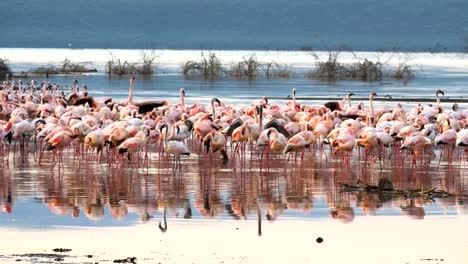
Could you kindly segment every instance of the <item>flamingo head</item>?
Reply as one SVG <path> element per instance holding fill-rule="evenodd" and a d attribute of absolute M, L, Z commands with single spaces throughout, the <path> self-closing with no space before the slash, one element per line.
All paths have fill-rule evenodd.
<path fill-rule="evenodd" d="M 218 103 L 218 106 L 221 106 L 221 103 L 219 99 L 217 98 L 212 98 L 211 103 L 212 106 L 215 106 L 215 103 Z"/>
<path fill-rule="evenodd" d="M 185 92 L 184 88 L 180 88 L 180 95 L 184 97 L 185 97 Z"/>
<path fill-rule="evenodd" d="M 436 97 L 439 97 L 440 95 L 445 96 L 444 92 L 443 91 L 439 89 L 439 90 L 436 91 Z"/>
<path fill-rule="evenodd" d="M 159 130 L 162 134 L 162 131 L 165 127 L 167 132 L 168 128 L 168 124 L 166 123 L 162 123 L 162 124 L 159 129 Z"/>
<path fill-rule="evenodd" d="M 187 119 L 185 121 L 184 119 L 184 123 L 188 128 L 190 132 L 193 128 L 193 122 L 191 120 Z"/>

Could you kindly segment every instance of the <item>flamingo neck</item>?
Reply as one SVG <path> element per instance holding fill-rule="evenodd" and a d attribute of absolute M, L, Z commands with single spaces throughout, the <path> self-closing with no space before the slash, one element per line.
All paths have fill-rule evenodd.
<path fill-rule="evenodd" d="M 134 86 L 134 82 L 132 78 L 130 81 L 129 95 L 128 98 L 128 102 L 129 104 L 133 104 L 133 96 Z"/>
<path fill-rule="evenodd" d="M 167 126 L 165 130 L 164 141 L 164 148 L 167 148 L 167 142 L 168 132 L 168 128 Z"/>
<path fill-rule="evenodd" d="M 351 101 L 349 96 L 348 95 L 347 100 L 348 107 L 351 107 Z"/>
<path fill-rule="evenodd" d="M 263 129 L 263 116 L 262 112 L 260 112 L 259 117 L 259 131 L 261 132 Z"/>
<path fill-rule="evenodd" d="M 295 109 L 296 101 L 296 94 L 294 90 L 293 92 L 293 106 Z"/>
<path fill-rule="evenodd" d="M 52 99 L 51 105 L 54 106 L 56 105 L 56 90 L 54 87 L 52 90 L 52 97 L 51 101 Z"/>
<path fill-rule="evenodd" d="M 214 102 L 212 104 L 212 109 L 213 121 L 216 120 L 216 112 Z"/>

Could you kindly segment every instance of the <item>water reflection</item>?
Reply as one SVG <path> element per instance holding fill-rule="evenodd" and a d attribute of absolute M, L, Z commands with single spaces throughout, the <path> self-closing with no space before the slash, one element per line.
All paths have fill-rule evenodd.
<path fill-rule="evenodd" d="M 145 166 L 137 167 L 125 162 L 116 164 L 103 162 L 99 164 L 93 160 L 76 157 L 67 149 L 63 165 L 57 166 L 52 164 L 52 156 L 47 152 L 39 164 L 35 153 L 3 157 L 2 168 L 0 172 L 0 218 L 7 222 L 6 215 L 22 218 L 39 218 L 49 214 L 71 219 L 83 216 L 92 221 L 101 221 L 107 218 L 125 222 L 132 215 L 138 215 L 136 221 L 145 222 L 155 218 L 162 222 L 163 212 L 167 218 L 193 219 L 265 219 L 270 222 L 288 218 L 315 219 L 325 218 L 344 223 L 356 222 L 356 217 L 364 215 L 405 215 L 419 220 L 429 215 L 454 215 L 467 213 L 467 177 L 465 173 L 467 165 L 463 151 L 456 155 L 454 163 L 438 162 L 437 158 L 430 162 L 413 164 L 395 151 L 391 158 L 380 159 L 373 157 L 366 163 L 359 152 L 354 154 L 349 163 L 343 162 L 343 158 L 331 156 L 328 150 L 319 151 L 315 150 L 306 151 L 304 161 L 294 157 L 286 159 L 281 155 L 273 155 L 268 159 L 262 159 L 258 153 L 250 153 L 230 164 L 204 154 L 194 155 L 184 160 L 179 173 L 172 174 L 172 159 L 153 154 L 141 163 Z M 355 184 L 359 180 L 362 184 L 377 185 L 380 178 L 389 178 L 395 189 L 408 190 L 442 190 L 451 195 L 446 197 L 427 198 L 408 195 L 395 195 L 363 189 L 344 191 L 342 183 Z M 39 210 L 23 215 L 19 209 L 26 204 L 33 207 L 47 208 L 49 213 Z M 167 223 L 162 223 L 161 230 L 167 228 Z"/>

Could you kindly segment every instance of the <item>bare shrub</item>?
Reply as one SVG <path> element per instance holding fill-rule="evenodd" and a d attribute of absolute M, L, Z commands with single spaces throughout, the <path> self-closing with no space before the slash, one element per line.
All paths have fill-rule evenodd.
<path fill-rule="evenodd" d="M 150 75 L 154 73 L 155 69 L 155 61 L 158 56 L 154 51 L 149 52 L 145 51 L 141 51 L 140 55 L 141 57 L 140 61 L 136 63 L 130 63 L 127 61 L 123 61 L 119 58 L 116 57 L 110 52 L 111 58 L 107 63 L 106 66 L 106 73 L 110 75 Z"/>
<path fill-rule="evenodd" d="M 154 72 L 154 62 L 157 57 L 158 57 L 155 53 L 154 51 L 148 52 L 142 51 L 141 54 L 142 65 L 137 67 L 137 70 L 139 74 L 147 75 L 155 73 Z"/>
<path fill-rule="evenodd" d="M 393 73 L 391 77 L 402 80 L 407 80 L 411 79 L 415 77 L 415 73 L 411 66 L 404 63 L 400 63 L 396 69 Z"/>
<path fill-rule="evenodd" d="M 91 69 L 79 64 L 72 63 L 67 57 L 64 61 L 60 70 L 60 73 L 68 74 L 73 73 L 80 73 L 93 72 L 97 72 L 97 70 L 95 69 Z"/>
<path fill-rule="evenodd" d="M 209 52 L 206 56 L 203 51 L 201 54 L 201 61 L 187 61 L 183 66 L 183 74 L 185 78 L 194 78 L 213 79 L 217 79 L 222 77 L 224 70 L 221 63 L 220 59 L 216 55 L 215 53 Z"/>
<path fill-rule="evenodd" d="M 11 69 L 9 68 L 8 61 L 9 60 L 5 59 L 0 58 L 0 80 L 2 80 L 6 79 L 7 75 L 11 74 Z"/>
<path fill-rule="evenodd" d="M 365 81 L 381 81 L 385 78 L 391 78 L 407 80 L 415 77 L 415 73 L 409 62 L 408 56 L 400 56 L 397 68 L 387 65 L 391 58 L 391 56 L 387 62 L 382 62 L 381 58 L 383 51 L 377 53 L 377 59 L 373 60 L 368 58 L 361 58 L 354 54 L 356 61 L 350 64 L 346 64 L 342 63 L 338 60 L 340 51 L 329 51 L 327 60 L 322 62 L 315 53 L 312 53 L 316 61 L 316 68 L 313 70 L 306 73 L 306 78 L 333 81 L 340 79 L 345 79 Z"/>
<path fill-rule="evenodd" d="M 360 60 L 347 66 L 344 66 L 344 72 L 345 76 L 340 77 L 342 78 L 349 79 L 355 79 L 363 81 L 378 81 L 382 80 L 383 75 L 382 70 L 382 62 L 375 62 L 371 61 L 366 58 L 362 59 L 364 60 Z"/>
<path fill-rule="evenodd" d="M 406 81 L 415 77 L 415 72 L 413 68 L 410 63 L 411 58 L 410 57 L 407 53 L 397 53 L 398 59 L 398 63 L 396 67 L 386 72 L 386 77 L 394 78 L 400 80 L 404 80 Z"/>
<path fill-rule="evenodd" d="M 259 74 L 259 70 L 262 65 L 257 59 L 255 54 L 253 54 L 248 57 L 243 57 L 243 60 L 231 66 L 231 69 L 229 70 L 229 74 L 231 77 L 240 78 L 246 78 L 253 79 L 257 78 Z"/>
<path fill-rule="evenodd" d="M 48 64 L 50 65 L 41 66 L 37 68 L 31 70 L 32 73 L 38 75 L 45 75 L 47 76 L 53 74 L 59 74 L 60 72 L 60 70 L 55 66 Z"/>
<path fill-rule="evenodd" d="M 344 71 L 344 67 L 338 60 L 339 55 L 341 51 L 328 51 L 328 59 L 325 61 L 321 61 L 316 53 L 312 53 L 316 61 L 316 69 L 305 74 L 307 78 L 316 78 L 316 79 L 332 81 L 338 79 L 342 76 Z"/>
<path fill-rule="evenodd" d="M 119 58 L 117 58 L 111 53 L 110 52 L 111 58 L 112 59 L 108 61 L 106 65 L 106 73 L 109 75 L 132 75 L 137 74 L 137 68 L 136 64 L 132 64 L 125 61 L 122 62 Z"/>
<path fill-rule="evenodd" d="M 265 63 L 264 66 L 265 74 L 266 78 L 280 78 L 287 79 L 292 77 L 293 76 L 293 72 L 289 69 L 288 65 L 284 64 L 279 64 L 275 62 L 271 62 L 269 63 Z"/>

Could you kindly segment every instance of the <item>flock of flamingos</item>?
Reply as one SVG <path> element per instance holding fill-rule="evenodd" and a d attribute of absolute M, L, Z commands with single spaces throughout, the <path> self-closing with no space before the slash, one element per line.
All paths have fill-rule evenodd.
<path fill-rule="evenodd" d="M 304 150 L 314 149 L 323 153 L 329 148 L 332 155 L 339 156 L 348 162 L 353 153 L 364 148 L 366 163 L 369 155 L 380 156 L 388 147 L 395 151 L 404 151 L 415 166 L 419 157 L 428 157 L 423 154 L 435 148 L 441 148 L 441 154 L 450 157 L 454 149 L 467 149 L 468 143 L 468 109 L 460 109 L 456 103 L 449 109 L 443 109 L 439 99 L 445 94 L 438 89 L 434 104 L 417 104 L 411 109 L 404 109 L 399 103 L 393 108 L 373 108 L 373 98 L 378 94 L 370 93 L 368 103 L 352 103 L 353 93 L 348 94 L 342 101 L 313 106 L 302 104 L 296 100 L 296 90 L 293 88 L 291 100 L 284 105 L 271 104 L 266 96 L 249 106 L 241 108 L 226 104 L 214 97 L 209 105 L 199 104 L 185 105 L 185 90 L 180 88 L 180 100 L 177 104 L 166 101 L 133 101 L 134 77 L 131 77 L 128 99 L 116 103 L 110 98 L 95 99 L 89 94 L 86 85 L 79 86 L 78 81 L 73 81 L 73 89 L 68 95 L 56 85 L 45 82 L 39 85 L 34 80 L 24 86 L 21 80 L 6 81 L 0 87 L 0 157 L 7 160 L 11 151 L 23 150 L 35 143 L 41 155 L 52 150 L 54 164 L 62 164 L 65 148 L 76 153 L 82 152 L 101 161 L 103 156 L 111 160 L 137 160 L 144 155 L 148 155 L 148 149 L 152 146 L 161 154 L 173 156 L 173 169 L 181 165 L 181 156 L 206 153 L 214 160 L 234 160 L 245 157 L 247 145 L 252 153 L 257 151 L 262 159 L 281 154 L 304 158 Z"/>

